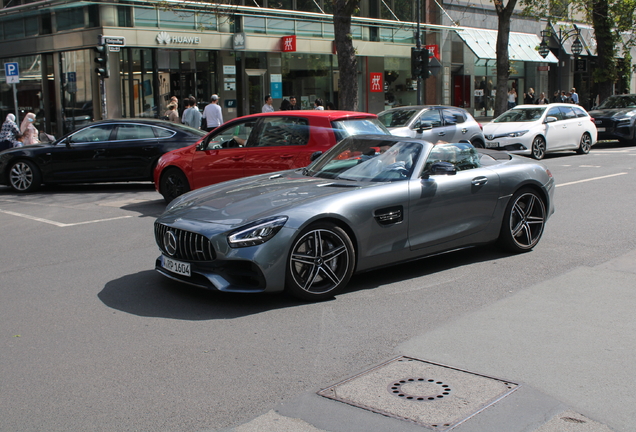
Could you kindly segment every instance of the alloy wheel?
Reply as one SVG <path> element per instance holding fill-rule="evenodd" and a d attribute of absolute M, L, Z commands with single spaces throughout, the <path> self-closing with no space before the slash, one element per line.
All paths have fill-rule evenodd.
<path fill-rule="evenodd" d="M 545 225 L 546 217 L 546 212 L 544 203 L 535 193 L 527 192 L 516 197 L 510 213 L 509 226 L 511 237 L 516 247 L 522 250 L 528 250 L 533 248 L 538 242 L 541 237 Z"/>

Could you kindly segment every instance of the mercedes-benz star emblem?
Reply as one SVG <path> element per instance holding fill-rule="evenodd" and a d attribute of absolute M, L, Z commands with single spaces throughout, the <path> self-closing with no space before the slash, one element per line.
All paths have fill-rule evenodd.
<path fill-rule="evenodd" d="M 177 239 L 173 231 L 166 231 L 163 238 L 164 246 L 166 251 L 170 256 L 174 256 L 177 250 Z"/>

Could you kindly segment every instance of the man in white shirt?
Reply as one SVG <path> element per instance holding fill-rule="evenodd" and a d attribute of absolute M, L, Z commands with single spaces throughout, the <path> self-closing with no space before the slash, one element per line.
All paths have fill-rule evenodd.
<path fill-rule="evenodd" d="M 214 94 L 211 97 L 211 103 L 206 106 L 203 113 L 203 117 L 205 117 L 207 126 L 206 130 L 211 131 L 216 128 L 223 124 L 223 117 L 221 108 L 218 104 L 219 99 L 218 95 Z"/>
<path fill-rule="evenodd" d="M 271 95 L 267 95 L 266 97 L 265 95 L 265 103 L 262 108 L 262 112 L 265 113 L 270 112 L 274 112 L 275 110 L 272 104 L 273 102 Z"/>

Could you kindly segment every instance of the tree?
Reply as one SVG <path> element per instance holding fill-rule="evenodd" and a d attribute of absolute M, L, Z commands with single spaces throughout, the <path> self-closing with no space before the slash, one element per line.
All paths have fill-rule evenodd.
<path fill-rule="evenodd" d="M 495 8 L 498 18 L 498 30 L 496 46 L 496 57 L 497 81 L 494 111 L 494 115 L 497 116 L 507 110 L 508 81 L 510 73 L 509 50 L 509 40 L 512 14 L 517 4 L 517 0 L 509 0 L 505 6 L 502 0 L 494 0 Z"/>
<path fill-rule="evenodd" d="M 358 105 L 358 88 L 356 51 L 353 45 L 353 37 L 351 33 L 351 17 L 358 10 L 359 6 L 360 0 L 333 0 L 333 4 L 334 8 L 333 13 L 335 41 L 339 68 L 339 92 L 338 97 L 339 105 L 339 109 L 357 111 Z"/>

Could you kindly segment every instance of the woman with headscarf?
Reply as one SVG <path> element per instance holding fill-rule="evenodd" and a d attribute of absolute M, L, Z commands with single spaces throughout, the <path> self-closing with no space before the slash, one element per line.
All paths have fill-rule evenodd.
<path fill-rule="evenodd" d="M 0 151 L 8 149 L 17 145 L 14 144 L 17 142 L 17 136 L 20 135 L 20 131 L 15 121 L 15 115 L 10 113 L 7 116 L 1 128 L 0 135 Z"/>
<path fill-rule="evenodd" d="M 23 136 L 23 143 L 25 146 L 39 143 L 38 135 L 38 131 L 34 124 L 36 117 L 34 113 L 27 113 L 21 124 L 20 130 Z"/>

